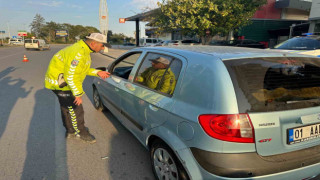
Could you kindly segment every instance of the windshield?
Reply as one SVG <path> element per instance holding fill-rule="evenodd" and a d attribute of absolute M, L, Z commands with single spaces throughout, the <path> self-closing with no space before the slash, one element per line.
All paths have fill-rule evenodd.
<path fill-rule="evenodd" d="M 249 59 L 229 60 L 224 62 L 228 70 L 234 85 L 237 97 L 239 109 L 240 113 L 251 112 L 265 112 L 287 110 L 311 107 L 320 106 L 320 62 L 318 58 L 295 58 L 274 57 L 270 58 L 255 58 Z"/>
<path fill-rule="evenodd" d="M 312 50 L 319 49 L 320 47 L 320 40 L 316 39 L 300 37 L 298 38 L 293 38 L 279 44 L 274 47 L 275 49 L 279 49 L 296 50 Z"/>

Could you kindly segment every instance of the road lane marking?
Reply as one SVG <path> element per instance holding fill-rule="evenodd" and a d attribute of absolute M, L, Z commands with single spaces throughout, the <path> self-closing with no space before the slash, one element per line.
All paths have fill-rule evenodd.
<path fill-rule="evenodd" d="M 2 59 L 12 56 L 19 54 L 22 54 L 24 52 L 18 52 L 20 53 L 11 54 L 6 56 L 0 57 L 0 59 Z"/>

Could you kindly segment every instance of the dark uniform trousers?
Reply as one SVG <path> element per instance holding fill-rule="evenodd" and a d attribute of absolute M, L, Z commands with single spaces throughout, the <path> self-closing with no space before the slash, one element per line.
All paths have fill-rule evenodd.
<path fill-rule="evenodd" d="M 67 132 L 77 134 L 84 135 L 88 133 L 86 129 L 85 130 L 84 119 L 84 112 L 82 104 L 78 106 L 74 104 L 75 97 L 73 95 L 71 91 L 52 90 L 57 96 L 59 100 L 63 124 L 66 129 Z"/>

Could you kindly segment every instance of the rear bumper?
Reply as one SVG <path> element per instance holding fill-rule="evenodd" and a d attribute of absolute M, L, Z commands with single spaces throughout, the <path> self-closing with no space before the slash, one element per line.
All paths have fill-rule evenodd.
<path fill-rule="evenodd" d="M 306 168 L 309 166 L 316 164 L 320 162 L 320 146 L 315 146 L 315 147 L 283 154 L 279 155 L 269 156 L 261 156 L 256 153 L 244 153 L 234 154 L 218 153 L 210 152 L 202 150 L 195 148 L 191 148 L 191 151 L 196 160 L 203 169 L 212 174 L 223 177 L 230 178 L 251 178 L 259 176 L 269 175 L 279 173 L 296 169 L 301 168 Z"/>

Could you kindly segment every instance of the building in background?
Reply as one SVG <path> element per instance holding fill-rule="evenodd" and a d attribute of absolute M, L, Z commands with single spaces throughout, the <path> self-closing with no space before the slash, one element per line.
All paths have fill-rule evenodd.
<path fill-rule="evenodd" d="M 312 33 L 317 32 L 315 33 L 320 33 L 320 0 L 313 0 L 312 3 L 312 5 L 309 19 L 310 21 L 309 32 Z"/>
<path fill-rule="evenodd" d="M 298 36 L 304 33 L 308 32 L 310 23 L 309 20 L 309 16 L 312 4 L 312 0 L 267 0 L 267 4 L 263 6 L 256 12 L 252 18 L 252 23 L 235 31 L 227 36 L 223 35 L 217 35 L 213 38 L 216 40 L 239 39 L 251 39 L 265 44 L 265 47 L 271 47 L 294 36 Z M 150 26 L 146 28 L 146 35 L 150 38 L 158 38 L 164 40 L 178 40 L 191 39 L 198 40 L 196 36 L 190 37 L 182 34 L 179 30 L 164 32 L 159 35 L 154 34 L 155 28 Z M 314 21 L 314 29 L 320 32 L 320 14 L 315 12 L 319 12 L 320 8 L 319 0 L 313 0 L 318 2 L 317 7 L 314 8 L 314 15 L 310 19 Z M 155 10 L 127 18 L 127 20 L 136 20 L 139 15 L 139 19 L 147 18 L 145 17 Z"/>
<path fill-rule="evenodd" d="M 255 14 L 252 18 L 252 23 L 249 25 L 240 29 L 235 35 L 235 38 L 244 39 L 252 39 L 264 43 L 266 47 L 271 47 L 290 38 L 291 37 L 300 35 L 304 33 L 308 32 L 309 24 L 308 20 L 312 2 L 311 0 L 268 0 L 267 4 L 260 8 Z"/>

